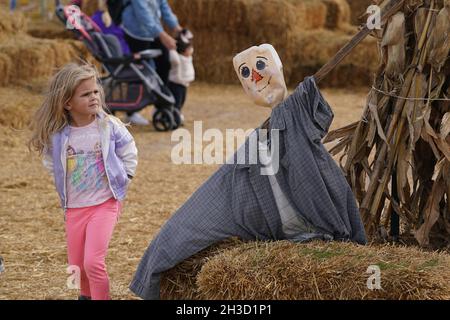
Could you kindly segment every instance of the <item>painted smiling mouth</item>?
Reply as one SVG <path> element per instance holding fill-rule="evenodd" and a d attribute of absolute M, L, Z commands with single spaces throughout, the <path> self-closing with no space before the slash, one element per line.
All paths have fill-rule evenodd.
<path fill-rule="evenodd" d="M 266 85 L 262 88 L 258 90 L 256 90 L 260 93 L 261 92 L 269 86 L 272 78 L 272 76 L 271 76 L 268 81 Z"/>

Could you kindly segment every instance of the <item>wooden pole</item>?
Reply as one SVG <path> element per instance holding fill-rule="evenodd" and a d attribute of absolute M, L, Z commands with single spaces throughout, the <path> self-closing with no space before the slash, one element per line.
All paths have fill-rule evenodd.
<path fill-rule="evenodd" d="M 354 48 L 369 35 L 372 30 L 366 24 L 346 45 L 335 54 L 335 56 L 318 71 L 314 75 L 315 80 L 317 84 L 331 72 Z M 381 23 L 384 23 L 391 17 L 401 9 L 403 5 L 405 0 L 390 0 L 381 10 Z M 266 129 L 268 128 L 270 121 L 270 117 L 262 124 L 261 128 Z"/>
<path fill-rule="evenodd" d="M 318 71 L 314 76 L 317 84 L 330 72 L 354 49 L 357 45 L 369 35 L 372 30 L 368 28 L 367 23 L 344 47 L 337 52 L 335 56 Z M 381 22 L 384 23 L 385 22 L 402 8 L 404 0 L 392 0 L 382 9 L 381 18 Z"/>

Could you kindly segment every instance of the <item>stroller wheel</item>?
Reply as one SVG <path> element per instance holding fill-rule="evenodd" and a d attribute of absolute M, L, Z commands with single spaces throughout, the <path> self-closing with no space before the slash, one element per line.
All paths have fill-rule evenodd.
<path fill-rule="evenodd" d="M 169 109 L 160 109 L 155 112 L 155 113 L 153 117 L 153 125 L 157 131 L 168 131 L 173 129 L 176 127 L 176 123 L 174 119 L 174 117 L 172 113 Z"/>
<path fill-rule="evenodd" d="M 173 130 L 177 129 L 181 124 L 182 120 L 181 118 L 181 114 L 179 110 L 178 109 L 174 107 L 172 111 L 173 111 L 173 116 L 175 123 L 175 127 L 171 129 Z"/>

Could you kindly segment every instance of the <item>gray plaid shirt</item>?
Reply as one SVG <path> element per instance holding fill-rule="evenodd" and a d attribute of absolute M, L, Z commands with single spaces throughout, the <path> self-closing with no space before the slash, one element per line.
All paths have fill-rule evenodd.
<path fill-rule="evenodd" d="M 245 240 L 278 240 L 286 238 L 268 175 L 261 175 L 261 162 L 257 164 L 226 164 L 220 167 L 177 211 L 164 225 L 158 234 L 153 240 L 142 258 L 130 287 L 131 291 L 145 299 L 158 299 L 160 295 L 160 274 L 200 251 L 215 243 L 230 237 L 239 237 Z M 365 233 L 353 194 L 340 169 L 320 141 L 327 132 L 333 118 L 332 110 L 319 91 L 313 77 L 308 77 L 298 87 L 292 95 L 272 110 L 270 129 L 279 129 L 280 167 L 275 177 L 281 189 L 301 218 L 311 224 L 318 233 L 310 234 L 299 233 L 298 241 L 318 238 L 353 241 L 362 244 L 366 243 Z M 248 160 L 249 139 L 244 145 Z"/>

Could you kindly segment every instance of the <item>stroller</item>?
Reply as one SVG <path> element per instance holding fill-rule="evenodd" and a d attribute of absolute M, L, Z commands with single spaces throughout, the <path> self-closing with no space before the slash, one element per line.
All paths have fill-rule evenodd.
<path fill-rule="evenodd" d="M 78 7 L 61 5 L 58 0 L 55 10 L 57 17 L 82 41 L 93 55 L 102 65 L 107 74 L 101 80 L 105 93 L 105 100 L 110 112 L 123 111 L 139 111 L 151 104 L 157 106 L 156 110 L 153 115 L 152 123 L 157 131 L 168 131 L 177 129 L 181 122 L 181 116 L 178 110 L 174 107 L 175 99 L 171 92 L 164 84 L 155 70 L 153 59 L 162 54 L 160 50 L 147 50 L 140 52 L 140 58 L 136 59 L 132 56 L 124 56 L 119 41 L 114 35 L 104 34 L 92 19 L 80 11 Z"/>

